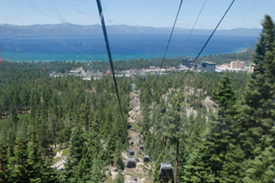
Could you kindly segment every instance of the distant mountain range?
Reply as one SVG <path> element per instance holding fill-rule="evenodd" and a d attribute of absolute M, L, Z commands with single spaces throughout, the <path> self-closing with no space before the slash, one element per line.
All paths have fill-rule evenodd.
<path fill-rule="evenodd" d="M 6 34 L 17 35 L 36 35 L 59 34 L 102 34 L 102 30 L 100 25 L 78 25 L 66 23 L 61 24 L 57 24 L 35 25 L 21 26 L 5 24 L 0 26 L 0 35 Z M 111 25 L 106 27 L 109 34 L 169 34 L 172 28 L 160 28 L 141 26 L 116 25 L 115 25 Z M 216 35 L 233 35 L 238 36 L 236 35 L 243 36 L 258 36 L 262 29 L 256 28 L 252 29 L 240 28 L 235 29 L 227 30 L 217 30 Z M 212 30 L 196 29 L 191 34 L 198 34 L 202 35 L 207 34 L 207 35 L 211 34 Z M 175 28 L 174 34 L 189 34 L 191 29 Z"/>

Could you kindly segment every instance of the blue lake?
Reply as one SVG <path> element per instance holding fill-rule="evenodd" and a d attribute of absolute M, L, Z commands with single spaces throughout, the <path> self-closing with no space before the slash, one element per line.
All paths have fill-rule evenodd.
<path fill-rule="evenodd" d="M 13 61 L 47 61 L 64 60 L 69 61 L 73 60 L 77 61 L 98 60 L 108 60 L 107 53 L 103 36 L 104 35 L 97 35 L 18 35 L 14 36 L 10 35 L 0 35 L 0 41 L 1 59 Z M 165 51 L 169 36 L 165 34 L 129 34 L 123 35 L 117 34 L 119 35 L 109 35 L 110 44 L 112 55 L 114 60 L 127 59 L 137 59 L 144 58 L 163 57 Z M 214 35 L 207 46 L 202 53 L 202 55 L 216 54 L 236 52 L 239 52 L 249 47 L 252 47 L 257 41 L 257 37 L 243 36 L 228 36 Z M 196 56 L 208 38 L 208 35 L 192 35 L 186 43 L 187 35 L 177 34 L 172 36 L 172 39 L 167 53 L 167 57 L 192 56 Z"/>

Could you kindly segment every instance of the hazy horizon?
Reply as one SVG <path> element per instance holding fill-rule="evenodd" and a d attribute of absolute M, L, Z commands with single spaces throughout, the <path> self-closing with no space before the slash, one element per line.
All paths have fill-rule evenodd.
<path fill-rule="evenodd" d="M 25 1 L 17 0 L 11 1 L 4 1 L 0 9 L 0 15 L 1 17 L 0 24 L 9 24 L 21 26 L 39 24 L 49 24 L 70 23 L 80 25 L 89 25 L 100 24 L 100 20 L 96 3 L 96 1 L 90 1 L 86 0 L 78 1 L 68 1 L 64 0 L 54 1 L 39 1 L 27 0 Z M 105 19 L 106 25 L 118 25 L 141 26 L 150 26 L 158 28 L 168 28 L 173 25 L 179 5 L 180 1 L 151 0 L 149 1 L 132 1 L 118 0 L 114 1 L 106 0 L 102 0 L 102 6 Z M 198 16 L 200 11 L 202 10 L 201 14 L 195 26 L 195 29 L 213 29 L 217 24 L 232 1 L 233 0 L 213 0 L 209 1 L 201 0 L 183 1 L 183 2 L 176 26 L 182 28 L 182 27 L 189 28 L 193 27 L 194 23 Z M 268 14 L 272 17 L 275 17 L 275 1 L 265 0 L 244 0 L 235 2 L 219 27 L 222 31 L 223 29 L 248 28 L 261 28 L 261 22 L 264 18 L 264 14 Z"/>
<path fill-rule="evenodd" d="M 55 23 L 49 24 L 51 23 L 43 24 L 38 24 L 40 23 L 34 24 L 24 25 L 10 24 L 4 23 L 6 24 L 0 24 L 0 26 L 5 26 L 3 25 L 12 26 L 24 27 L 33 26 L 37 26 L 58 25 L 67 25 L 84 26 L 101 26 L 101 24 L 90 24 L 86 25 L 70 23 L 65 22 L 63 23 Z M 173 27 L 164 27 L 146 26 L 139 26 L 123 24 L 114 24 L 110 25 L 106 25 L 107 27 L 116 26 L 120 26 L 137 27 L 144 27 L 160 29 L 170 29 Z M 235 28 L 223 29 L 219 29 L 216 31 L 226 30 L 243 29 L 261 29 L 263 28 L 255 27 L 250 28 L 242 27 L 237 27 Z M 175 29 L 192 29 L 192 27 L 175 27 Z M 212 30 L 214 29 L 200 28 L 194 28 L 194 30 Z"/>

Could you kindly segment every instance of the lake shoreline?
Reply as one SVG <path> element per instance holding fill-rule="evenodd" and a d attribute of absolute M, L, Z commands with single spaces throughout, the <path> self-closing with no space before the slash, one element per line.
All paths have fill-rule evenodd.
<path fill-rule="evenodd" d="M 71 61 L 80 62 L 84 62 L 105 61 L 109 61 L 109 60 L 106 53 L 106 55 L 98 54 L 92 54 L 94 55 L 88 54 L 68 54 L 64 56 L 66 54 L 59 54 L 59 57 L 63 57 L 67 59 L 58 58 L 60 59 L 39 59 L 36 57 L 41 57 L 45 56 L 46 58 L 53 54 L 45 53 L 21 53 L 5 52 L 1 52 L 1 57 L 3 61 L 16 62 L 51 62 L 60 61 L 73 62 Z M 118 54 L 112 54 L 112 57 L 113 61 L 131 60 L 150 59 L 161 58 L 164 56 L 160 54 L 149 54 L 151 55 L 141 54 L 126 55 Z M 171 54 L 167 54 L 166 59 L 171 58 L 171 59 L 175 58 L 184 57 L 195 57 L 198 55 L 192 54 L 185 55 Z M 233 49 L 234 51 L 230 52 L 215 54 L 217 55 L 233 53 L 240 53 L 245 52 L 248 48 L 249 47 L 245 48 L 237 48 Z M 19 59 L 20 55 L 24 58 L 28 57 L 32 57 L 32 55 L 38 59 Z M 200 57 L 211 55 L 214 55 L 212 54 L 201 54 Z M 9 59 L 6 57 L 14 57 L 15 55 L 16 59 Z M 83 56 L 87 58 L 89 59 L 77 59 L 79 58 L 83 58 Z M 57 56 L 57 53 L 53 55 Z M 72 57 L 69 60 L 68 57 Z"/>

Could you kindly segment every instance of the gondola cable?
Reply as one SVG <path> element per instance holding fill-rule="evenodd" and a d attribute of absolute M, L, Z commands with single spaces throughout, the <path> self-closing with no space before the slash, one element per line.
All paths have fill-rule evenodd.
<path fill-rule="evenodd" d="M 220 20 L 213 31 L 212 32 L 211 34 L 198 54 L 192 64 L 189 68 L 187 72 L 185 74 L 181 80 L 183 80 L 189 72 L 190 70 L 196 62 L 199 57 L 209 42 L 219 26 L 227 14 L 228 12 L 231 8 L 235 1 L 236 0 L 232 0 L 231 4 L 229 6 Z"/>
<path fill-rule="evenodd" d="M 170 45 L 170 43 L 174 30 L 178 17 L 178 16 L 180 12 L 183 1 L 184 0 L 181 0 L 179 6 L 175 20 L 170 34 L 166 48 L 164 54 L 161 64 L 159 72 L 160 72 L 161 69 L 163 65 L 164 61 L 166 57 L 167 52 Z"/>
<path fill-rule="evenodd" d="M 110 64 L 112 72 L 115 88 L 120 109 L 121 116 L 124 123 L 124 120 L 121 104 L 118 90 L 117 83 L 115 75 L 115 72 L 113 64 L 112 57 L 109 44 L 107 33 L 106 27 L 105 23 L 102 9 L 101 2 L 100 0 L 96 0 L 97 2 L 97 3 L 99 14 L 101 21 L 102 28 L 104 36 L 105 43 L 107 50 Z"/>
<path fill-rule="evenodd" d="M 183 80 L 189 72 L 190 70 L 196 62 L 199 57 L 200 56 L 202 52 L 205 48 L 218 28 L 221 23 L 227 14 L 228 12 L 231 8 L 235 1 L 236 0 L 232 0 L 231 4 L 229 6 L 218 23 L 210 35 L 205 43 L 196 57 L 192 64 L 189 68 L 187 72 L 186 72 L 182 78 L 182 80 L 181 78 L 179 82 L 181 85 L 181 81 L 183 81 Z M 203 7 L 205 6 L 204 4 Z"/>
<path fill-rule="evenodd" d="M 190 66 L 188 70 L 180 80 L 181 82 L 184 79 L 189 72 L 190 70 L 196 62 L 199 57 L 209 42 L 219 26 L 227 14 L 228 12 L 231 8 L 235 1 L 236 0 L 232 0 L 231 4 L 229 6 L 218 23 L 210 35 L 205 43 L 196 57 L 194 61 L 191 66 Z M 170 43 L 170 39 L 169 39 L 166 49 L 161 65 L 160 69 L 162 68 L 163 62 L 165 58 L 166 54 L 167 51 Z M 202 11 L 203 10 L 207 0 L 206 0 L 202 7 L 200 12 L 193 26 L 193 29 Z M 171 32 L 170 37 L 171 38 L 173 33 L 174 27 L 177 19 L 177 15 L 176 17 L 173 28 Z M 181 7 L 181 3 L 178 10 L 178 14 L 179 12 Z M 190 33 L 189 35 L 191 35 Z M 182 1 L 181 2 L 182 4 Z"/>
<path fill-rule="evenodd" d="M 185 41 L 185 42 L 181 51 L 181 53 L 183 53 L 183 49 L 184 50 L 189 39 L 191 35 L 192 34 L 196 24 L 204 8 L 207 1 L 208 0 L 205 0 L 205 1 L 196 19 L 193 25 L 187 38 Z"/>

